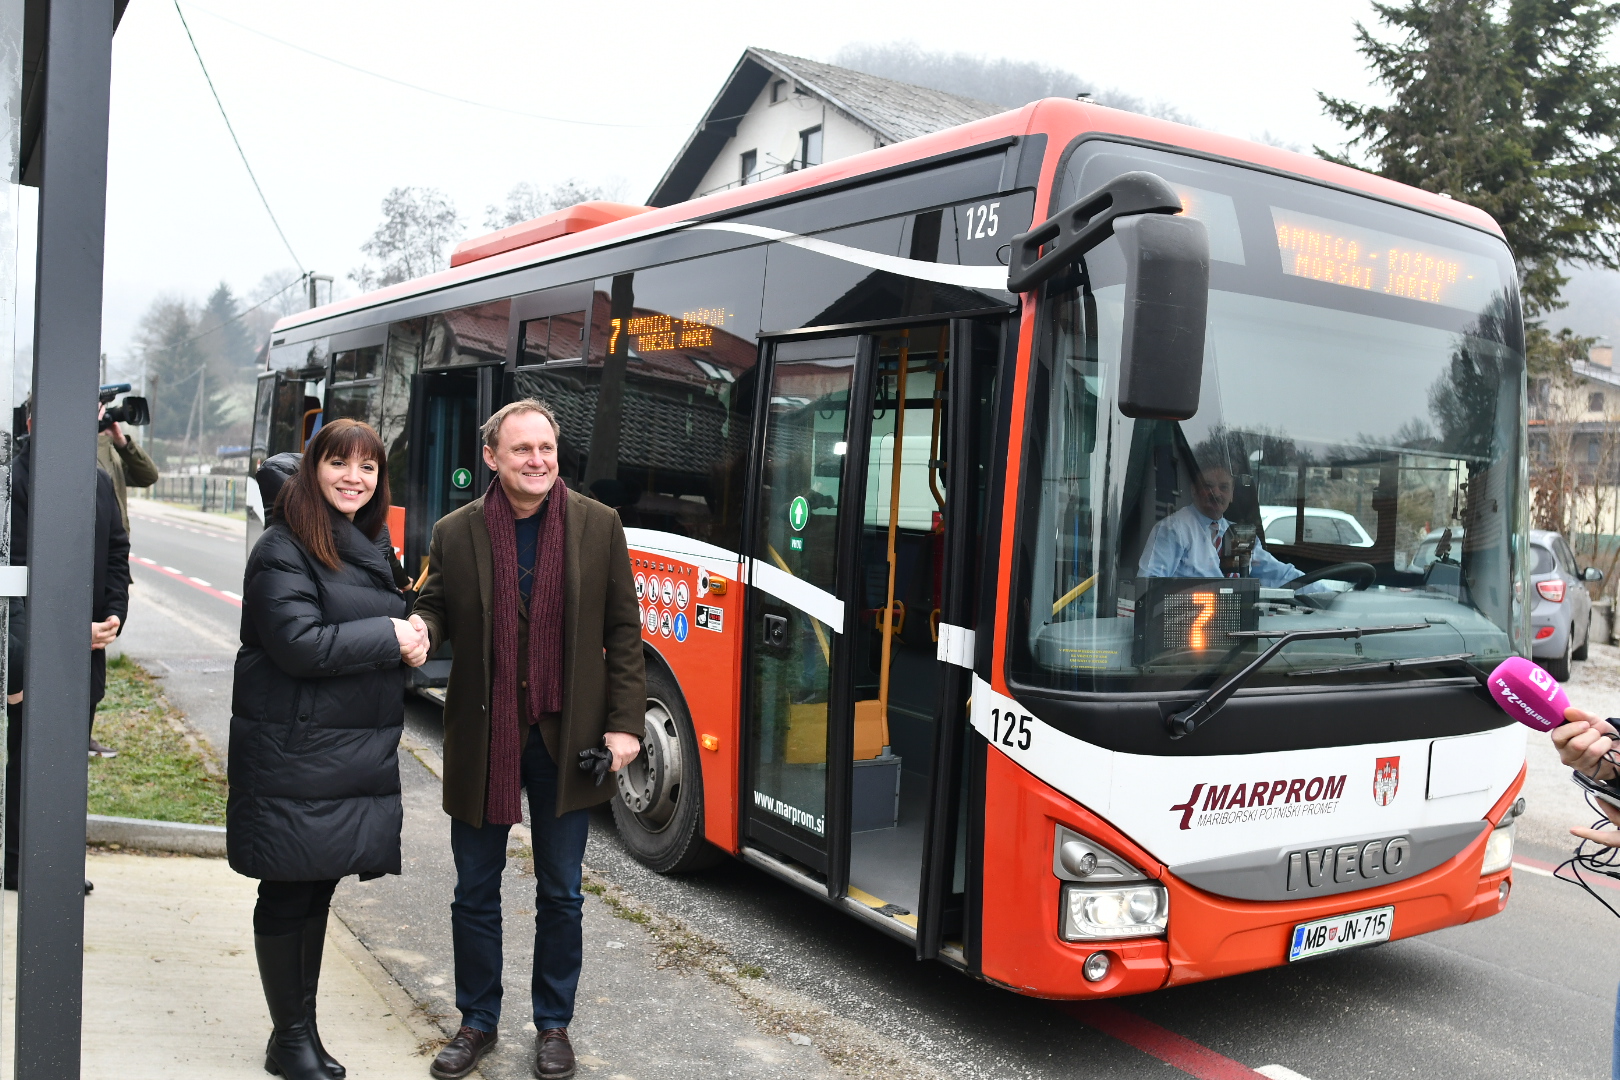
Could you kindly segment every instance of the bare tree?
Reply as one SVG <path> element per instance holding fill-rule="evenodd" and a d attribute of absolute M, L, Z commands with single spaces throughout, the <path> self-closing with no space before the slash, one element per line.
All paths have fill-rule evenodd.
<path fill-rule="evenodd" d="M 1529 469 L 1532 493 L 1532 527 L 1561 532 L 1575 551 L 1611 579 L 1620 560 L 1620 548 L 1604 539 L 1620 531 L 1620 404 L 1612 393 L 1590 394 L 1591 385 L 1571 373 L 1557 372 L 1538 378 L 1533 382 Z M 1593 397 L 1602 396 L 1602 409 L 1593 409 Z"/>
<path fill-rule="evenodd" d="M 448 264 L 448 247 L 459 237 L 462 227 L 459 213 L 447 195 L 434 188 L 396 187 L 382 201 L 383 220 L 370 239 L 359 246 L 368 259 L 348 276 L 363 290 L 383 287 L 419 277 L 443 268 Z"/>
<path fill-rule="evenodd" d="M 887 43 L 852 43 L 837 51 L 832 63 L 874 75 L 1014 108 L 1045 97 L 1073 98 L 1084 93 L 1099 104 L 1188 124 L 1194 123 L 1184 112 L 1162 101 L 1149 102 L 1115 88 L 1098 88 L 1072 71 L 1034 61 L 993 58 L 961 52 L 949 53 L 926 50 L 912 40 Z"/>
<path fill-rule="evenodd" d="M 570 178 L 544 190 L 529 181 L 518 182 L 508 193 L 504 207 L 489 203 L 486 210 L 485 227 L 492 231 L 529 221 L 548 213 L 589 201 L 617 201 L 622 198 L 623 182 L 619 180 L 597 185 L 587 184 L 576 178 Z"/>

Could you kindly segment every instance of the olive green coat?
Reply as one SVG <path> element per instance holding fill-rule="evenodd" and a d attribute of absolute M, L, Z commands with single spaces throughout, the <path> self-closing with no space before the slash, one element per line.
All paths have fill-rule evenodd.
<path fill-rule="evenodd" d="M 545 721 L 546 741 L 559 767 L 557 814 L 592 806 L 610 799 L 616 788 L 611 777 L 599 786 L 577 767 L 579 751 L 602 745 L 607 730 L 644 735 L 645 691 L 640 612 L 624 532 L 616 510 L 569 490 L 565 539 L 562 711 L 555 728 Z M 444 712 L 444 811 L 475 828 L 483 825 L 488 777 L 492 667 L 492 603 L 493 555 L 481 497 L 439 520 L 433 530 L 427 577 L 414 608 L 427 625 L 434 651 L 446 640 L 452 644 L 453 656 Z"/>

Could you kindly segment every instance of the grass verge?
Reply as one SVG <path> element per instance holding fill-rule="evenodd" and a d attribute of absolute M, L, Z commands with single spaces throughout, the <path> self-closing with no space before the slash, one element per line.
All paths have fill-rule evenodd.
<path fill-rule="evenodd" d="M 210 751 L 191 734 L 182 717 L 165 699 L 158 681 L 127 656 L 110 658 L 107 668 L 107 693 L 96 715 L 95 738 L 119 752 L 114 759 L 89 758 L 89 812 L 94 814 L 199 824 L 223 825 L 228 787 Z"/>

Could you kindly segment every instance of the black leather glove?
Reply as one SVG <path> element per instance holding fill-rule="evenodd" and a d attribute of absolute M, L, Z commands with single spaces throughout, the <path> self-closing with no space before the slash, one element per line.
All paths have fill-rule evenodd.
<path fill-rule="evenodd" d="M 604 746 L 579 751 L 579 767 L 581 771 L 595 774 L 595 785 L 600 786 L 608 773 L 613 759 L 612 752 Z"/>

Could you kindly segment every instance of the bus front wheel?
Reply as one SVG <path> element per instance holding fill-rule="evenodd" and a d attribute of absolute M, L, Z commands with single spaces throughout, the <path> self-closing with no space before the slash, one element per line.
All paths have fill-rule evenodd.
<path fill-rule="evenodd" d="M 704 840 L 702 779 L 697 745 L 690 717 L 679 689 L 672 677 L 657 664 L 649 664 L 646 682 L 645 732 L 641 754 L 617 774 L 617 791 L 610 805 L 622 840 L 636 860 L 658 873 L 678 873 L 700 869 L 718 862 L 722 853 Z"/>

